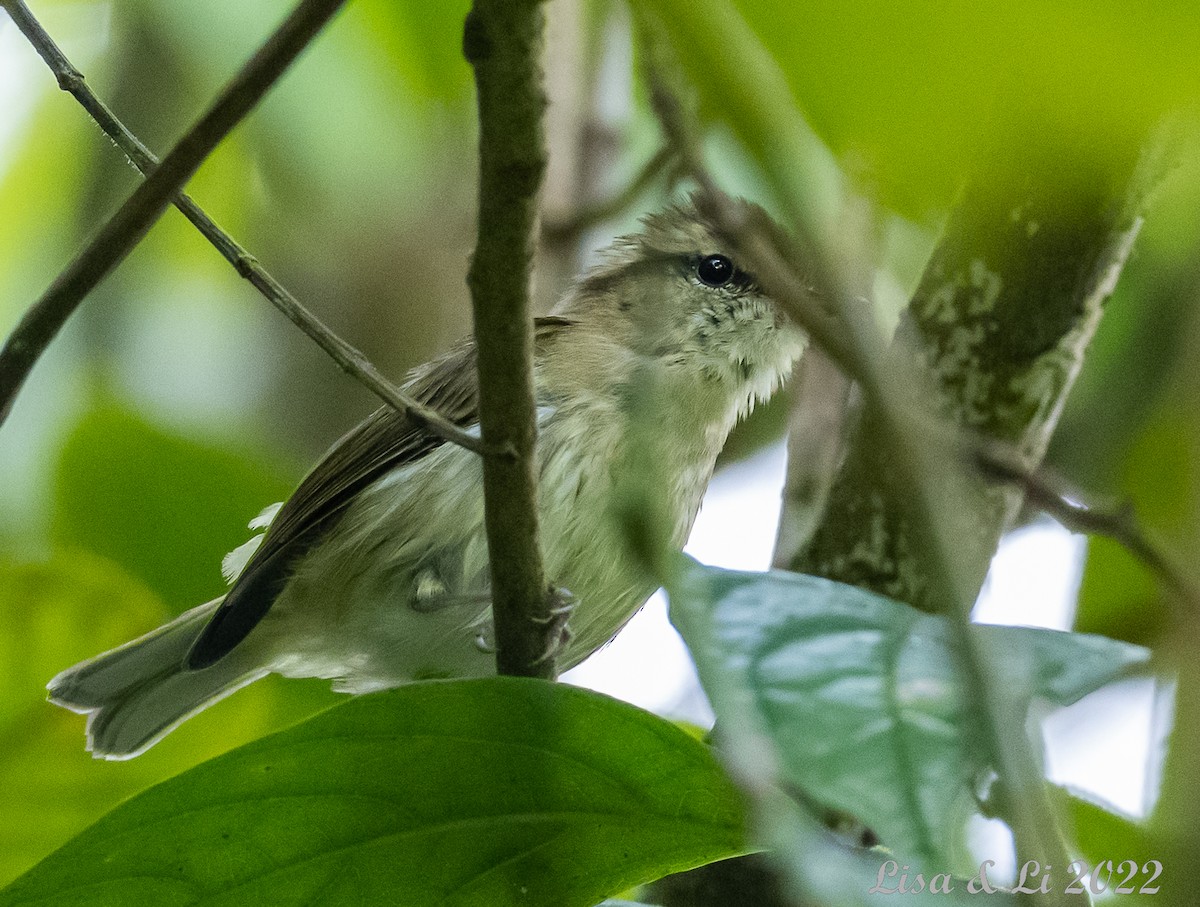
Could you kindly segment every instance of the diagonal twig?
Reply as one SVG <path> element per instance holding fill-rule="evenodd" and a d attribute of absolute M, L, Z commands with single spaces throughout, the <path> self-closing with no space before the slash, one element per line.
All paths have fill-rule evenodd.
<path fill-rule="evenodd" d="M 386 379 L 361 352 L 334 333 L 296 299 L 255 258 L 225 232 L 188 196 L 180 191 L 170 200 L 236 270 L 281 312 L 323 349 L 343 371 L 359 380 L 385 402 L 437 436 L 479 453 L 483 442 L 411 398 Z M 60 88 L 73 96 L 143 175 L 149 176 L 159 165 L 159 160 L 88 87 L 81 72 L 67 59 L 22 0 L 0 0 L 1 5 L 54 74 Z M 34 362 L 75 307 L 61 304 L 31 320 L 33 309 L 22 322 L 0 355 L 0 424 L 6 416 L 16 394 Z M 34 309 L 44 306 L 45 294 Z"/>
<path fill-rule="evenodd" d="M 698 141 L 679 99 L 656 71 L 650 70 L 649 75 L 652 105 L 668 144 L 678 156 L 680 169 L 694 180 L 700 188 L 697 202 L 722 233 L 744 256 L 754 258 L 759 269 L 755 276 L 777 290 L 775 297 L 791 316 L 846 374 L 853 375 L 858 371 L 854 351 L 843 327 L 825 299 L 812 287 L 798 279 L 793 269 L 787 266 L 780 251 L 767 241 L 769 229 L 751 229 L 738 210 L 719 202 L 722 195 L 704 163 Z"/>
<path fill-rule="evenodd" d="M 968 451 L 976 467 L 987 479 L 1014 485 L 1022 491 L 1026 500 L 1052 516 L 1065 527 L 1079 533 L 1102 536 L 1117 542 L 1159 577 L 1164 586 L 1194 615 L 1200 613 L 1200 594 L 1188 579 L 1176 560 L 1156 543 L 1139 524 L 1130 506 L 1126 505 L 1108 509 L 1086 502 L 1063 482 L 1043 469 L 1033 469 L 1025 464 L 1013 452 L 1003 450 L 995 444 L 979 443 Z"/>
<path fill-rule="evenodd" d="M 551 243 L 568 241 L 594 226 L 610 219 L 623 212 L 637 200 L 663 172 L 668 170 L 677 163 L 674 149 L 669 145 L 663 145 L 625 186 L 609 198 L 583 208 L 568 218 L 560 221 L 550 221 L 542 224 L 542 235 L 544 240 Z"/>

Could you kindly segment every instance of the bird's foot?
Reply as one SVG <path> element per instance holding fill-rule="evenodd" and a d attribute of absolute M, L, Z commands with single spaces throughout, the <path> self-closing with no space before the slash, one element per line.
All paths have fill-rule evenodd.
<path fill-rule="evenodd" d="M 543 652 L 534 663 L 539 664 L 558 657 L 565 649 L 571 638 L 571 632 L 568 624 L 569 618 L 577 603 L 575 596 L 569 590 L 559 587 L 551 587 L 548 596 L 549 609 L 546 616 L 532 618 L 535 623 L 544 628 L 545 648 Z"/>

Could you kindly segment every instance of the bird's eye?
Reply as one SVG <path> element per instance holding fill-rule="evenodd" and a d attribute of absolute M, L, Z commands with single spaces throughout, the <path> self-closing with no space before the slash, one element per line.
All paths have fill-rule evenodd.
<path fill-rule="evenodd" d="M 710 287 L 717 288 L 726 286 L 733 280 L 736 270 L 731 260 L 723 255 L 715 254 L 701 258 L 696 267 L 696 274 L 700 281 Z"/>

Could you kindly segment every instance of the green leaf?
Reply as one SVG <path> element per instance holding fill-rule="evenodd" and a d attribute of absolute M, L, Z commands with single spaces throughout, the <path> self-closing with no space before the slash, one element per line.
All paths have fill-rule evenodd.
<path fill-rule="evenodd" d="M 946 620 L 853 587 L 818 578 L 781 573 L 747 574 L 700 567 L 688 565 L 671 597 L 673 619 L 691 648 L 720 725 L 750 722 L 769 741 L 787 782 L 817 802 L 857 816 L 897 853 L 923 859 L 926 866 L 965 871 L 961 827 L 974 808 L 974 789 L 984 764 L 970 737 L 970 724 L 956 671 L 952 636 Z M 998 681 L 1064 706 L 1148 661 L 1147 650 L 1102 638 L 1027 628 L 980 626 L 976 630 L 1008 670 Z"/>
<path fill-rule="evenodd" d="M 762 169 L 773 192 L 782 199 L 787 215 L 799 218 L 811 228 L 820 195 L 811 184 L 824 150 L 800 115 L 778 60 L 770 54 L 729 0 L 641 0 L 637 8 L 647 14 L 672 46 L 677 63 L 698 91 L 704 115 L 728 125 Z"/>
<path fill-rule="evenodd" d="M 662 719 L 601 695 L 563 685 L 509 678 L 423 683 L 350 701 L 291 729 L 219 757 L 145 793 L 118 808 L 0 894 L 0 904 L 271 904 L 538 905 L 587 907 L 645 881 L 744 851 L 741 799 L 707 748 Z"/>
<path fill-rule="evenodd" d="M 391 68 L 403 76 L 408 88 L 444 102 L 450 102 L 461 99 L 471 85 L 471 71 L 461 51 L 463 24 L 471 6 L 469 0 L 446 0 L 433 4 L 396 3 L 389 0 L 368 0 L 357 9 L 369 27 L 372 38 L 386 53 Z"/>
<path fill-rule="evenodd" d="M 1162 253 L 1163 238 L 1148 228 L 1138 240 L 1138 253 L 1127 264 L 1087 352 L 1078 382 L 1072 390 L 1047 455 L 1046 466 L 1096 495 L 1112 495 L 1120 468 L 1144 433 L 1162 437 L 1164 426 L 1147 424 L 1167 414 L 1181 433 L 1188 431 L 1196 413 L 1190 405 L 1182 412 L 1157 413 L 1157 406 L 1178 368 L 1191 369 L 1187 340 L 1195 306 L 1192 290 L 1195 280 L 1193 257 L 1189 249 L 1185 264 Z M 1151 213 L 1149 223 L 1159 227 L 1159 204 Z M 1177 457 L 1177 445 L 1167 438 L 1169 456 Z M 1190 199 L 1200 206 L 1200 191 Z"/>
<path fill-rule="evenodd" d="M 0 336 L 7 336 L 33 298 L 42 292 L 49 277 L 74 250 L 79 240 L 75 220 L 78 216 L 78 197 L 93 150 L 100 146 L 85 115 L 74 115 L 56 92 L 45 92 L 25 128 L 5 141 L 3 173 L 0 177 Z M 26 90 L 28 96 L 53 84 L 50 72 L 36 72 Z M 32 48 L 24 47 L 15 51 L 32 56 Z"/>
<path fill-rule="evenodd" d="M 1125 859 L 1135 859 L 1139 866 L 1155 857 L 1155 844 L 1147 826 L 1114 810 L 1074 795 L 1060 788 L 1054 788 L 1060 807 L 1060 814 L 1065 816 L 1068 832 L 1080 854 L 1092 865 L 1111 858 L 1115 863 Z"/>
<path fill-rule="evenodd" d="M 84 718 L 45 701 L 48 679 L 75 662 L 126 642 L 160 624 L 168 616 L 160 600 L 146 587 L 110 561 L 79 551 L 58 553 L 50 563 L 0 565 L 0 664 L 0 777 L 5 781 L 0 803 L 0 884 L 6 883 L 128 797 L 195 764 L 308 715 L 332 698 L 326 682 L 264 681 L 208 709 L 167 740 L 132 763 L 114 763 L 94 759 L 84 750 Z"/>
<path fill-rule="evenodd" d="M 448 151 L 459 147 L 459 138 L 446 132 L 447 125 L 468 123 L 470 70 L 461 53 L 461 25 L 469 4 L 464 0 L 416 4 L 373 1 L 365 5 L 347 4 L 334 28 L 328 29 L 244 123 L 243 150 L 254 161 L 251 197 L 269 192 L 276 236 L 242 237 L 259 254 L 290 237 L 291 225 L 281 231 L 279 205 L 296 206 L 295 218 L 376 218 L 412 202 L 414 191 L 429 190 L 444 169 Z M 142 0 L 122 6 L 121 13 L 168 51 L 171 67 L 181 75 L 173 85 L 160 87 L 159 96 L 199 88 L 205 100 L 260 46 L 293 4 L 272 0 L 247 5 L 233 0 L 215 0 L 200 7 L 180 0 Z M 236 190 L 247 174 L 233 174 L 235 187 L 219 185 L 223 164 L 206 163 L 196 178 L 205 190 L 195 194 L 218 220 L 243 215 L 247 198 Z M 326 223 L 325 235 L 343 235 Z M 310 248 L 306 262 L 323 251 Z M 188 108 L 190 93 L 180 99 Z"/>
<path fill-rule="evenodd" d="M 267 505 L 286 497 L 290 486 L 276 471 L 242 454 L 210 444 L 200 444 L 155 427 L 115 405 L 104 405 L 87 413 L 68 436 L 57 465 L 53 509 L 53 537 L 59 545 L 87 548 L 120 564 L 146 582 L 176 613 L 211 599 L 225 589 L 219 569 L 223 555 L 251 537 L 246 524 Z"/>
<path fill-rule="evenodd" d="M 76 552 L 45 564 L 18 564 L 0 562 L 0 626 L 0 663 L 6 667 L 0 677 L 0 728 L 30 702 L 44 701 L 46 684 L 52 674 L 91 653 L 92 647 L 113 647 L 156 626 L 166 616 L 159 598 L 115 565 L 103 559 Z"/>
<path fill-rule="evenodd" d="M 164 616 L 162 605 L 154 595 L 114 565 L 101 559 L 77 554 L 44 564 L 0 564 L 0 662 L 6 667 L 0 677 L 0 777 L 4 778 L 4 795 L 0 800 L 0 880 L 9 880 L 96 817 L 102 810 L 155 778 L 137 772 L 115 783 L 111 777 L 90 785 L 85 778 L 94 761 L 84 753 L 81 719 L 46 703 L 46 683 L 54 674 L 83 656 L 120 643 L 158 623 Z"/>

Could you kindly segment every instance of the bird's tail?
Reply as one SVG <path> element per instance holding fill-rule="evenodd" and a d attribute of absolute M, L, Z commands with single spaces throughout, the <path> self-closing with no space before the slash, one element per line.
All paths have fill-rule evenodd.
<path fill-rule="evenodd" d="M 97 758 L 128 759 L 145 751 L 185 719 L 219 699 L 268 673 L 248 652 L 236 650 L 211 666 L 200 670 L 188 670 L 184 664 L 187 653 L 222 600 L 218 599 L 190 610 L 169 623 L 133 641 L 62 671 L 48 685 L 49 699 L 56 704 L 88 716 L 87 728 L 88 748 Z"/>

